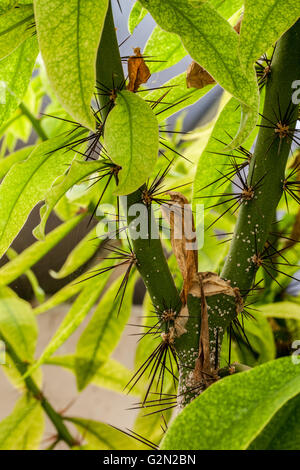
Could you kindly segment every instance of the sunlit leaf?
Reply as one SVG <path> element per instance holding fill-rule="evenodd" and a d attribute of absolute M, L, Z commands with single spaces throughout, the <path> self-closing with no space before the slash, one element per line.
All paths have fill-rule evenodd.
<path fill-rule="evenodd" d="M 238 450 L 247 449 L 268 424 L 288 401 L 299 395 L 300 391 L 300 380 L 299 365 L 292 364 L 291 357 L 271 361 L 247 371 L 224 378 L 211 386 L 183 410 L 173 422 L 163 442 L 162 449 L 183 450 L 207 449 L 212 450 Z"/>
<path fill-rule="evenodd" d="M 0 59 L 4 58 L 15 50 L 24 40 L 32 35 L 34 31 L 30 26 L 34 23 L 34 17 L 32 5 L 21 5 L 17 8 L 11 9 L 4 15 L 0 17 Z"/>
<path fill-rule="evenodd" d="M 258 59 L 279 39 L 281 35 L 293 25 L 299 17 L 299 5 L 293 0 L 288 0 L 284 2 L 277 0 L 245 0 L 245 8 L 240 37 L 240 60 L 246 71 Z"/>

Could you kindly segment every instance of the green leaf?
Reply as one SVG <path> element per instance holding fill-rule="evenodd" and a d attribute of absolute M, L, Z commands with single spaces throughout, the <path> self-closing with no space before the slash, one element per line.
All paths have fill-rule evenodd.
<path fill-rule="evenodd" d="M 97 53 L 108 5 L 108 0 L 63 0 L 34 0 L 36 24 L 40 48 L 45 64 L 48 76 L 52 86 L 63 106 L 73 117 L 77 121 L 86 127 L 93 130 L 95 126 L 95 120 L 90 108 L 96 81 L 96 63 Z"/>
<path fill-rule="evenodd" d="M 41 406 L 37 406 L 34 412 L 34 416 L 28 429 L 24 434 L 23 438 L 20 442 L 20 450 L 38 450 L 40 446 L 41 440 L 43 436 L 45 428 L 45 415 L 43 410 Z"/>
<path fill-rule="evenodd" d="M 146 9 L 144 8 L 143 7 L 139 1 L 136 1 L 133 6 L 130 13 L 128 21 L 128 29 L 130 33 L 131 34 L 132 34 L 134 30 L 143 19 L 148 13 Z"/>
<path fill-rule="evenodd" d="M 33 361 L 37 339 L 38 331 L 36 320 L 29 303 L 26 302 L 18 298 L 11 297 L 7 298 L 0 298 L 0 335 L 2 340 L 8 342 L 12 348 L 16 350 L 21 360 L 30 362 Z"/>
<path fill-rule="evenodd" d="M 34 432 L 30 429 L 33 424 L 34 428 L 37 424 L 36 420 L 40 418 L 41 407 L 39 401 L 33 398 L 28 399 L 27 395 L 19 399 L 12 413 L 0 422 L 0 450 L 24 450 L 30 448 L 35 448 L 41 435 L 42 427 L 41 420 L 39 424 L 39 431 L 35 430 Z M 30 441 L 25 441 L 26 436 Z"/>
<path fill-rule="evenodd" d="M 123 169 L 119 173 L 119 183 L 115 193 L 119 195 L 129 194 L 139 188 L 147 179 L 152 172 L 157 159 L 158 149 L 158 122 L 153 112 L 147 103 L 138 95 L 128 91 L 123 91 L 118 94 L 116 101 L 115 106 L 109 114 L 105 126 L 105 147 L 112 160 Z"/>
<path fill-rule="evenodd" d="M 224 378 L 211 386 L 183 410 L 175 419 L 168 431 L 163 442 L 162 449 L 183 450 L 240 450 L 247 449 L 268 424 L 288 401 L 299 395 L 300 391 L 300 366 L 294 365 L 289 357 L 271 361 L 247 371 Z"/>
<path fill-rule="evenodd" d="M 42 304 L 34 309 L 34 314 L 38 315 L 52 309 L 61 304 L 67 301 L 76 295 L 84 289 L 86 285 L 83 281 L 87 278 L 87 272 L 85 272 L 79 276 L 61 289 L 48 299 Z M 101 268 L 101 263 L 100 263 L 94 267 L 96 269 Z"/>
<path fill-rule="evenodd" d="M 285 301 L 283 302 L 278 302 L 270 304 L 260 305 L 258 309 L 262 314 L 269 318 L 277 318 L 286 319 L 300 320 L 300 308 L 298 304 L 291 302 Z"/>
<path fill-rule="evenodd" d="M 100 246 L 103 241 L 100 236 L 100 230 L 101 224 L 97 224 L 94 228 L 90 230 L 87 234 L 76 246 L 71 252 L 64 263 L 59 272 L 50 271 L 51 276 L 56 279 L 61 279 L 66 277 L 71 274 L 84 264 L 96 253 Z"/>
<path fill-rule="evenodd" d="M 11 9 L 4 15 L 0 17 L 0 60 L 13 52 L 24 40 L 32 35 L 33 31 L 30 27 L 34 20 L 33 9 L 31 5 L 21 5 L 17 8 Z"/>
<path fill-rule="evenodd" d="M 300 408 L 300 397 L 298 395 L 284 405 L 266 427 L 262 433 L 252 442 L 249 448 L 251 450 L 300 450 L 300 434 L 299 430 Z"/>
<path fill-rule="evenodd" d="M 152 74 L 170 67 L 174 65 L 187 55 L 187 53 L 183 46 L 179 36 L 177 34 L 165 32 L 158 25 L 154 29 L 147 42 L 143 54 L 147 57 L 152 57 L 148 65 L 148 66 Z"/>
<path fill-rule="evenodd" d="M 208 0 L 211 5 L 226 19 L 230 18 L 233 14 L 243 6 L 244 0 Z"/>
<path fill-rule="evenodd" d="M 167 95 L 164 101 L 171 104 L 171 105 L 159 102 L 155 109 L 155 113 L 158 121 L 160 123 L 175 113 L 186 107 L 195 103 L 210 90 L 212 89 L 214 85 L 209 85 L 201 89 L 187 88 L 186 83 L 186 72 L 181 73 L 162 85 L 165 87 L 170 87 Z M 156 102 L 168 89 L 157 89 L 146 94 L 145 99 Z"/>
<path fill-rule="evenodd" d="M 31 285 L 34 294 L 38 302 L 43 302 L 45 299 L 45 293 L 43 289 L 40 286 L 36 276 L 35 275 L 32 270 L 29 269 L 25 271 L 25 274 L 27 278 Z M 16 259 L 18 257 L 18 253 L 12 248 L 9 248 L 6 253 L 7 258 L 10 260 Z"/>
<path fill-rule="evenodd" d="M 135 275 L 128 283 L 120 312 L 118 312 L 118 303 L 114 300 L 120 283 L 118 280 L 112 284 L 103 297 L 97 307 L 88 325 L 82 334 L 77 344 L 75 365 L 78 389 L 83 390 L 92 379 L 101 364 L 107 360 L 117 345 L 130 315 L 132 302 L 133 290 L 135 283 Z"/>
<path fill-rule="evenodd" d="M 245 8 L 240 37 L 240 60 L 246 71 L 253 65 L 255 61 L 263 55 L 280 37 L 288 29 L 296 22 L 299 17 L 299 5 L 293 0 L 288 0 L 284 2 L 280 0 L 245 0 Z"/>
<path fill-rule="evenodd" d="M 99 387 L 108 389 L 119 393 L 124 394 L 124 390 L 133 375 L 133 372 L 114 359 L 108 358 L 99 367 L 91 380 L 91 384 Z M 69 370 L 75 374 L 76 355 L 70 355 L 68 356 L 55 356 L 47 360 L 44 364 L 59 366 Z M 128 394 L 139 397 L 141 390 L 137 387 Z M 81 361 L 85 361 L 83 357 Z"/>
<path fill-rule="evenodd" d="M 67 152 L 63 149 L 59 151 L 54 151 L 60 146 L 67 143 L 65 135 L 40 143 L 24 162 L 20 162 L 14 165 L 4 178 L 0 187 L 0 257 L 3 255 L 21 229 L 34 206 L 43 199 L 58 176 L 64 174 L 68 165 L 74 157 L 73 152 Z M 75 133 L 72 138 L 76 138 Z"/>
<path fill-rule="evenodd" d="M 41 223 L 34 229 L 33 233 L 37 239 L 43 239 L 45 235 L 45 229 L 47 221 L 51 213 L 55 206 L 64 195 L 70 189 L 75 185 L 81 182 L 83 179 L 99 170 L 103 165 L 102 161 L 86 162 L 74 160 L 67 174 L 58 179 L 46 195 L 45 200 L 45 204 L 41 207 L 40 211 Z"/>
<path fill-rule="evenodd" d="M 16 109 L 21 101 L 27 89 L 38 52 L 37 41 L 35 37 L 30 37 L 23 42 L 12 54 L 0 61 L 0 126 L 9 119 L 12 114 Z"/>
<path fill-rule="evenodd" d="M 196 6 L 187 5 L 185 0 L 167 0 L 163 3 L 159 0 L 141 0 L 142 5 L 146 7 L 158 24 L 165 30 L 179 35 L 185 48 L 192 58 L 208 71 L 217 82 L 241 102 L 243 114 L 239 131 L 232 145 L 236 146 L 246 139 L 256 124 L 258 115 L 259 95 L 256 77 L 254 69 L 247 71 L 247 75 L 243 72 L 239 60 L 238 48 L 239 44 L 239 36 L 225 19 L 219 15 L 213 7 L 207 2 L 199 2 Z"/>
<path fill-rule="evenodd" d="M 0 160 L 0 180 L 2 179 L 14 164 L 24 160 L 28 157 L 34 148 L 34 146 L 29 146 L 22 148 L 13 153 L 6 157 Z"/>
<path fill-rule="evenodd" d="M 265 317 L 259 312 L 254 311 L 253 314 L 253 318 L 243 318 L 242 322 L 246 335 L 253 350 L 257 352 L 258 358 L 252 362 L 246 362 L 247 365 L 252 366 L 266 362 L 275 359 L 276 354 L 276 350 L 274 338 L 271 326 Z"/>
<path fill-rule="evenodd" d="M 106 284 L 107 281 L 110 275 L 109 271 L 85 281 L 86 284 L 73 304 L 57 330 L 37 361 L 34 364 L 27 372 L 24 376 L 24 378 L 30 375 L 54 353 L 74 332 L 82 322 L 99 297 Z M 110 260 L 102 262 L 102 267 L 113 264 Z M 85 279 L 88 279 L 89 275 L 87 274 Z"/>
<path fill-rule="evenodd" d="M 48 234 L 43 241 L 35 242 L 26 249 L 14 259 L 4 265 L 0 270 L 0 286 L 8 285 L 35 264 L 47 253 L 63 239 L 69 233 L 75 228 L 84 217 L 84 215 L 79 215 L 60 225 Z"/>
<path fill-rule="evenodd" d="M 3 15 L 5 13 L 15 5 L 16 5 L 17 2 L 18 4 L 18 0 L 1 0 L 0 9 L 0 15 Z"/>
<path fill-rule="evenodd" d="M 135 440 L 126 435 L 120 431 L 107 424 L 91 420 L 79 418 L 71 418 L 67 418 L 68 421 L 74 424 L 84 437 L 88 444 L 88 450 L 132 450 L 140 448 L 139 443 Z"/>

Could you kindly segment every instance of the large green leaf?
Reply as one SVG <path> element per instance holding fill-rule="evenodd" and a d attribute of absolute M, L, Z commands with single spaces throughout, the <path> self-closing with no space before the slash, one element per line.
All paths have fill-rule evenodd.
<path fill-rule="evenodd" d="M 135 439 L 131 438 L 118 430 L 104 423 L 80 418 L 73 418 L 73 417 L 67 420 L 74 424 L 84 437 L 88 444 L 87 448 L 90 450 L 132 450 L 140 448 L 139 443 Z"/>
<path fill-rule="evenodd" d="M 300 450 L 300 444 L 299 420 L 300 416 L 300 397 L 299 395 L 286 403 L 279 411 L 265 428 L 251 444 L 249 448 L 251 450 Z"/>
<path fill-rule="evenodd" d="M 258 58 L 262 56 L 280 37 L 283 33 L 293 25 L 300 16 L 299 5 L 293 0 L 288 0 L 284 2 L 280 0 L 245 0 L 245 10 L 242 25 L 240 39 L 240 59 L 242 64 L 246 70 L 250 68 Z"/>
<path fill-rule="evenodd" d="M 0 298 L 0 336 L 3 341 L 7 341 L 13 349 L 17 351 L 17 353 L 21 360 L 30 362 L 33 360 L 34 356 L 38 332 L 36 319 L 29 304 L 19 298 L 9 297 L 9 298 Z"/>
<path fill-rule="evenodd" d="M 147 103 L 138 95 L 128 91 L 123 91 L 118 94 L 115 106 L 109 114 L 106 122 L 105 131 L 105 146 L 111 159 L 123 169 L 119 173 L 119 184 L 115 193 L 121 195 L 128 194 L 139 188 L 147 179 L 152 172 L 158 155 L 158 122 L 153 112 Z"/>
<path fill-rule="evenodd" d="M 73 152 L 68 152 L 64 149 L 60 151 L 54 151 L 60 146 L 66 143 L 66 136 L 61 136 L 42 143 L 38 146 L 24 162 L 20 162 L 14 165 L 4 178 L 0 187 L 0 257 L 3 255 L 21 229 L 34 206 L 43 199 L 58 176 L 64 174 L 68 165 L 74 157 Z M 72 139 L 76 137 L 73 135 Z"/>
<path fill-rule="evenodd" d="M 43 431 L 43 416 L 41 419 L 41 407 L 39 401 L 33 398 L 29 398 L 25 396 L 19 399 L 12 413 L 0 422 L 0 450 L 20 450 L 35 449 L 37 446 Z M 33 425 L 35 429 L 33 431 L 32 427 Z M 26 438 L 28 439 L 26 443 Z"/>
<path fill-rule="evenodd" d="M 163 30 L 158 26 L 156 26 L 153 31 L 147 42 L 143 53 L 145 57 L 149 57 L 150 58 L 148 66 L 152 74 L 153 73 L 158 72 L 172 66 L 180 61 L 187 53 L 183 46 L 179 36 L 173 33 L 169 33 Z"/>
<path fill-rule="evenodd" d="M 45 205 L 41 206 L 40 212 L 41 222 L 34 230 L 35 237 L 39 239 L 43 239 L 45 235 L 45 229 L 47 221 L 51 213 L 55 206 L 68 190 L 85 178 L 100 169 L 103 165 L 102 161 L 88 162 L 84 162 L 75 160 L 72 164 L 67 174 L 57 180 L 45 197 Z"/>
<path fill-rule="evenodd" d="M 160 89 L 151 91 L 146 94 L 145 100 L 156 102 L 161 98 L 164 93 L 168 92 L 165 98 L 160 102 L 159 102 L 155 108 L 155 112 L 158 122 L 160 123 L 175 113 L 188 106 L 193 104 L 206 94 L 214 85 L 209 85 L 201 89 L 187 88 L 186 81 L 186 72 L 174 77 L 162 85 L 167 89 Z"/>
<path fill-rule="evenodd" d="M 91 384 L 123 394 L 126 386 L 132 377 L 133 376 L 133 372 L 117 361 L 111 358 L 105 360 L 105 362 L 100 365 L 95 374 L 91 380 Z M 44 364 L 59 366 L 71 371 L 75 374 L 76 356 L 74 355 L 70 355 L 68 356 L 55 356 L 47 360 Z M 129 393 L 130 395 L 139 396 L 142 391 L 137 387 Z M 83 357 L 82 361 L 84 361 Z"/>
<path fill-rule="evenodd" d="M 12 54 L 0 61 L 0 126 L 9 119 L 12 114 L 16 109 L 21 101 L 27 89 L 38 52 L 37 41 L 35 37 L 30 37 L 23 42 Z"/>
<path fill-rule="evenodd" d="M 162 449 L 183 450 L 202 450 L 206 449 L 213 450 L 246 450 L 276 415 L 290 400 L 299 395 L 300 391 L 300 367 L 293 364 L 290 357 L 275 360 L 254 368 L 248 371 L 224 378 L 211 386 L 183 410 L 173 422 L 163 442 Z"/>
<path fill-rule="evenodd" d="M 256 77 L 254 71 L 249 69 L 245 75 L 240 64 L 238 51 L 239 37 L 227 21 L 207 2 L 199 2 L 193 6 L 184 0 L 167 0 L 162 3 L 160 0 L 141 0 L 142 5 L 146 7 L 158 24 L 165 30 L 179 35 L 185 48 L 192 58 L 208 71 L 217 82 L 241 102 L 243 113 L 238 138 L 234 141 L 234 145 L 238 145 L 241 141 L 245 140 L 255 126 L 258 115 L 259 95 Z"/>
<path fill-rule="evenodd" d="M 88 325 L 82 334 L 77 344 L 76 353 L 76 360 L 75 364 L 78 389 L 81 390 L 90 382 L 102 363 L 107 360 L 119 342 L 121 335 L 130 315 L 131 311 L 132 298 L 135 281 L 135 276 L 129 281 L 120 311 L 118 313 L 118 303 L 115 298 L 120 283 L 118 280 L 112 284 L 103 297 L 97 307 Z"/>
<path fill-rule="evenodd" d="M 84 215 L 79 215 L 60 225 L 48 234 L 45 238 L 45 240 L 34 243 L 26 249 L 20 254 L 2 267 L 0 270 L 0 286 L 8 285 L 35 264 L 47 253 L 55 246 L 83 219 Z"/>
<path fill-rule="evenodd" d="M 131 34 L 132 34 L 134 30 L 142 20 L 147 14 L 148 13 L 146 9 L 144 8 L 143 7 L 139 1 L 136 1 L 133 6 L 130 13 L 128 20 L 128 29 Z"/>
<path fill-rule="evenodd" d="M 97 53 L 108 5 L 108 0 L 55 0 L 34 0 L 36 23 L 40 48 L 51 84 L 63 106 L 73 117 L 77 121 L 88 128 L 94 129 L 95 123 L 90 107 L 96 81 L 96 63 Z"/>
<path fill-rule="evenodd" d="M 34 20 L 33 7 L 30 5 L 21 5 L 17 8 L 11 9 L 4 15 L 0 17 L 0 59 L 4 58 L 15 50 L 24 40 L 32 35 L 34 31 L 30 27 Z"/>

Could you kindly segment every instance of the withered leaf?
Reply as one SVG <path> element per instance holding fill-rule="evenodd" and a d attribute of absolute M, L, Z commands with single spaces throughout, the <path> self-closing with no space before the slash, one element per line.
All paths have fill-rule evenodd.
<path fill-rule="evenodd" d="M 182 300 L 185 305 L 187 296 L 193 281 L 194 276 L 198 270 L 198 252 L 196 246 L 195 226 L 192 211 L 188 201 L 185 196 L 178 192 L 169 191 L 168 194 L 170 197 L 172 202 L 164 206 L 163 207 L 163 212 L 170 225 L 171 237 L 171 242 L 174 254 L 183 277 L 183 290 L 181 294 Z"/>
<path fill-rule="evenodd" d="M 139 47 L 134 49 L 134 55 L 128 58 L 128 71 L 129 83 L 126 89 L 132 92 L 136 92 L 140 85 L 147 82 L 151 75 L 150 71 L 144 60 Z"/>
<path fill-rule="evenodd" d="M 194 60 L 190 65 L 187 70 L 187 76 L 186 80 L 188 89 L 189 88 L 194 88 L 201 89 L 210 84 L 216 83 L 215 82 L 215 81 L 211 75 L 202 67 L 196 62 Z"/>
<path fill-rule="evenodd" d="M 240 33 L 241 25 L 243 17 L 243 15 L 242 15 L 239 20 L 234 27 L 234 29 L 239 35 Z"/>

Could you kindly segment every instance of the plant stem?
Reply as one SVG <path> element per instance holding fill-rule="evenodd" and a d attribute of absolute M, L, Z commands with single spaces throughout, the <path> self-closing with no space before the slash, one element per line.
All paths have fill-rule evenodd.
<path fill-rule="evenodd" d="M 252 259 L 257 252 L 261 253 L 269 236 L 272 224 L 276 218 L 276 209 L 283 192 L 283 182 L 287 160 L 290 153 L 291 145 L 291 139 L 281 139 L 277 136 L 272 128 L 261 127 L 258 137 L 249 173 L 248 181 L 253 186 L 263 177 L 260 188 L 256 193 L 254 199 L 242 205 L 240 210 L 228 256 L 221 276 L 231 281 L 232 286 L 237 286 L 243 293 L 250 289 L 257 269 Z M 261 124 L 265 126 L 272 126 L 269 120 L 277 123 L 280 112 L 283 116 L 290 104 L 291 104 L 292 116 L 290 120 L 295 122 L 290 126 L 294 128 L 297 117 L 297 106 L 291 102 L 293 90 L 292 85 L 293 81 L 300 78 L 300 20 L 278 41 L 274 56 L 270 80 L 267 82 L 263 116 Z M 274 108 L 277 115 L 275 117 Z"/>
<path fill-rule="evenodd" d="M 20 103 L 19 107 L 23 114 L 24 115 L 29 119 L 33 127 L 37 133 L 40 138 L 44 141 L 48 140 L 48 137 L 42 127 L 41 124 L 40 120 L 35 117 L 27 107 L 24 103 Z"/>
<path fill-rule="evenodd" d="M 150 296 L 155 307 L 161 311 L 165 308 L 172 308 L 178 312 L 180 309 L 181 303 L 180 298 L 166 260 L 159 237 L 157 226 L 151 228 L 154 233 L 154 237 L 150 239 L 132 239 L 132 244 L 137 260 L 137 267 L 149 292 Z M 98 53 L 97 64 L 97 80 L 103 85 L 110 89 L 124 83 L 124 75 L 118 46 L 112 12 L 111 5 L 109 5 Z M 134 204 L 143 204 L 142 197 L 144 186 L 128 196 L 127 197 L 127 209 Z M 109 103 L 109 96 L 99 96 L 101 108 Z M 127 219 L 130 233 L 130 225 L 133 221 L 134 217 L 129 216 L 127 211 Z M 103 111 L 103 117 L 104 119 L 109 109 L 108 105 Z M 154 220 L 153 212 L 151 209 L 151 220 Z"/>
<path fill-rule="evenodd" d="M 57 431 L 58 436 L 58 440 L 62 440 L 71 448 L 77 445 L 77 441 L 73 438 L 68 429 L 65 425 L 62 418 L 53 408 L 35 382 L 31 377 L 27 377 L 24 381 L 28 391 L 33 397 L 39 401 L 46 414 L 53 424 Z M 10 356 L 20 374 L 22 376 L 26 373 L 28 369 L 28 365 L 22 361 L 13 348 L 7 341 L 3 336 L 2 338 L 5 344 L 7 354 Z"/>

